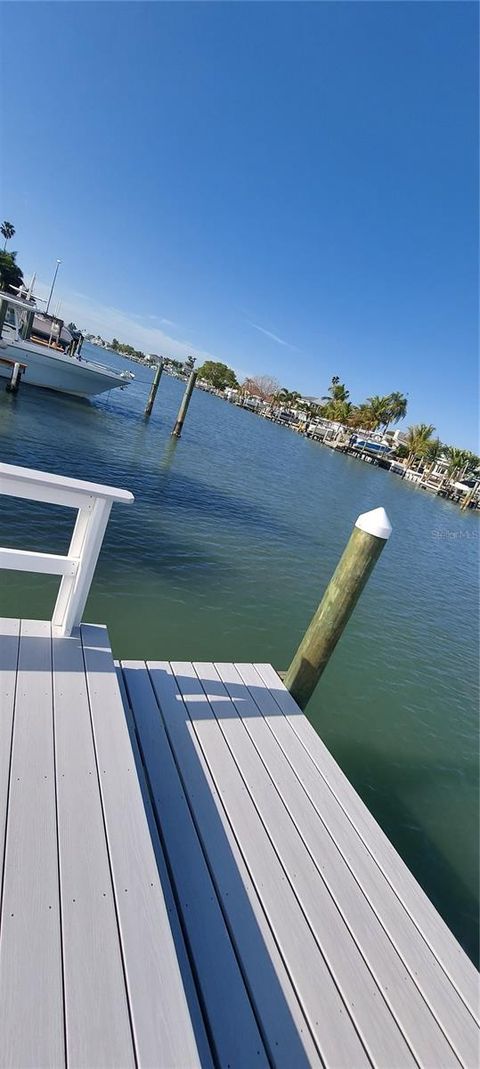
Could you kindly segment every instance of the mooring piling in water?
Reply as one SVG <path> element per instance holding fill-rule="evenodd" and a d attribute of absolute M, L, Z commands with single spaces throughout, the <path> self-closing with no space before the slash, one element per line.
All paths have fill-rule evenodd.
<path fill-rule="evenodd" d="M 23 375 L 27 365 L 19 362 L 4 358 L 0 358 L 0 363 L 11 368 L 11 375 L 5 387 L 6 392 L 17 393 L 20 385 L 22 373 Z"/>
<path fill-rule="evenodd" d="M 188 380 L 187 385 L 178 413 L 175 425 L 172 432 L 172 436 L 178 438 L 180 437 L 188 408 L 195 384 L 198 372 L 193 369 Z"/>
<path fill-rule="evenodd" d="M 284 678 L 284 684 L 302 710 L 305 708 L 329 660 L 368 579 L 391 533 L 391 525 L 384 508 L 378 508 L 359 516 L 342 556 Z"/>
<path fill-rule="evenodd" d="M 163 361 L 162 359 L 156 368 L 145 410 L 143 415 L 146 417 L 150 416 L 152 411 L 156 395 L 164 367 Z"/>

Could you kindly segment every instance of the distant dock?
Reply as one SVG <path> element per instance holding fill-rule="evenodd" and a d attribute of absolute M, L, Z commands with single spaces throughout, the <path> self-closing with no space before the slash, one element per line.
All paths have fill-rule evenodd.
<path fill-rule="evenodd" d="M 105 627 L 80 623 L 111 503 L 129 503 L 128 492 L 1 464 L 1 492 L 78 507 L 80 514 L 67 556 L 2 550 L 2 565 L 62 575 L 63 592 L 52 621 L 0 621 L 0 852 L 4 861 L 0 942 L 0 1065 L 6 1069 L 47 1066 L 252 1069 L 256 1067 L 343 1069 L 423 1067 L 427 1069 L 477 1069 L 479 1045 L 477 972 L 269 664 L 114 661 Z"/>

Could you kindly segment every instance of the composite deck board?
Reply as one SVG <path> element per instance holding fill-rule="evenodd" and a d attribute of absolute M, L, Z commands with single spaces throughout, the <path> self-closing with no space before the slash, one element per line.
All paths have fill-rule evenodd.
<path fill-rule="evenodd" d="M 466 1015 L 457 991 L 446 979 L 443 969 L 398 899 L 359 837 L 354 835 L 346 815 L 329 789 L 284 716 L 280 715 L 275 700 L 253 665 L 216 665 L 219 673 L 243 717 L 246 728 L 256 736 L 256 743 L 272 775 L 271 758 L 276 752 L 271 745 L 268 728 L 281 747 L 282 759 L 277 765 L 277 786 L 281 783 L 283 796 L 286 801 L 285 784 L 291 781 L 295 797 L 290 796 L 290 809 L 304 841 L 314 856 L 317 822 L 305 808 L 304 798 L 308 798 L 314 810 L 330 836 L 329 852 L 338 850 L 375 914 L 410 973 L 413 984 L 418 987 L 461 1062 L 465 1064 L 473 1064 L 478 1053 L 478 1031 L 473 1019 Z M 255 704 L 265 719 L 259 736 L 258 730 L 259 718 L 245 715 L 245 695 L 241 693 L 244 684 L 251 702 L 255 693 Z M 294 774 L 293 782 L 285 763 L 289 765 Z M 354 901 L 361 901 L 361 896 L 357 894 Z"/>
<path fill-rule="evenodd" d="M 197 986 L 194 978 L 177 908 L 175 897 L 160 838 L 158 825 L 153 808 L 151 790 L 140 748 L 138 733 L 123 675 L 119 662 L 115 662 L 117 677 L 124 707 L 127 724 L 148 824 L 171 930 L 197 1044 L 200 1063 L 203 1069 L 214 1069 L 211 1047 L 207 1034 L 203 1015 L 198 996 Z M 147 666 L 142 661 L 144 673 Z"/>
<path fill-rule="evenodd" d="M 161 823 L 166 853 L 176 888 L 179 907 L 194 963 L 211 1036 L 220 1065 L 239 1067 L 268 1066 L 268 1061 L 262 1040 L 224 918 L 196 831 L 147 673 L 124 661 L 123 666 L 124 679 L 135 719 L 145 765 L 150 783 L 155 810 Z"/>
<path fill-rule="evenodd" d="M 214 1069 L 308 1069 L 411 1069 L 476 1069 L 480 1061 L 475 1015 L 478 993 L 478 974 L 269 665 L 126 662 L 116 669 L 104 627 L 84 625 L 74 638 L 53 637 L 50 623 L 0 621 L 0 859 L 3 863 L 0 926 L 0 1066 L 4 1069 L 68 1066 L 72 1069 Z"/>
<path fill-rule="evenodd" d="M 206 764 L 189 728 L 189 717 L 179 715 L 178 690 L 173 676 L 156 668 L 152 671 L 161 708 L 160 714 L 149 675 L 141 662 L 123 662 L 123 669 L 135 708 L 141 710 L 137 720 L 148 770 L 153 766 L 153 792 L 158 814 L 167 838 L 165 815 L 171 809 L 173 839 L 184 840 L 185 826 L 179 819 L 182 812 L 190 834 L 192 829 L 181 798 L 181 806 L 172 805 L 168 762 L 163 753 L 170 743 L 198 837 L 201 843 L 232 942 L 240 963 L 270 1056 L 279 1068 L 316 1066 L 321 1064 L 306 1021 L 257 896 Z M 196 896 L 196 924 L 207 928 L 211 908 L 209 900 L 202 911 Z M 219 1002 L 215 1011 L 224 1016 L 230 1009 L 230 994 L 226 1006 L 222 988 Z M 187 884 L 191 882 L 192 857 L 188 850 L 185 855 Z M 230 1023 L 236 1046 L 241 1040 L 241 1029 L 235 1025 L 235 1015 Z"/>
<path fill-rule="evenodd" d="M 322 875 L 307 850 L 270 774 L 253 743 L 249 731 L 258 737 L 268 729 L 253 702 L 248 706 L 243 698 L 243 719 L 238 716 L 235 707 L 212 665 L 194 665 L 220 729 L 231 752 L 280 862 L 311 928 L 313 934 L 326 959 L 354 1023 L 374 1064 L 416 1064 L 407 1043 L 358 948 L 358 929 L 362 930 L 362 916 L 358 918 L 355 933 L 345 927 L 344 918 L 330 889 L 322 876 L 328 866 L 328 857 L 321 862 Z M 271 765 L 277 761 L 280 752 L 273 739 L 268 758 Z M 331 881 L 337 879 L 342 890 L 345 876 L 339 864 L 337 871 L 330 873 Z M 283 794 L 288 794 L 291 786 L 286 776 L 282 785 Z M 374 942 L 374 949 L 379 957 L 383 947 Z M 368 925 L 363 924 L 363 934 L 368 937 Z M 360 904 L 353 898 L 353 909 Z M 415 1006 L 410 1011 L 413 1020 Z M 182 674 L 189 670 L 182 666 Z M 196 689 L 192 679 L 191 689 Z"/>
<path fill-rule="evenodd" d="M 200 1060 L 168 917 L 145 812 L 122 701 L 105 627 L 82 625 L 81 631 L 95 747 L 118 920 L 120 929 L 133 1033 L 138 1062 L 144 1066 L 198 1066 Z"/>
<path fill-rule="evenodd" d="M 297 706 L 270 664 L 256 664 L 255 669 L 261 680 L 261 688 L 267 687 L 291 728 L 300 740 L 306 752 L 348 818 L 352 829 L 361 839 L 397 897 L 455 987 L 474 1019 L 478 1020 L 479 998 L 478 975 L 477 971 L 415 879 L 335 761 L 305 716 L 301 715 Z M 250 687 L 251 692 L 256 698 L 258 688 Z"/>
<path fill-rule="evenodd" d="M 81 642 L 79 637 L 53 638 L 53 690 L 57 788 L 59 858 L 61 897 L 67 1062 L 76 1067 L 126 1067 L 135 1065 L 135 1059 L 116 914 L 93 740 Z"/>
<path fill-rule="evenodd" d="M 324 1062 L 327 1066 L 342 1065 L 366 1066 L 370 1061 L 347 1007 L 332 978 L 331 974 L 275 852 L 224 737 L 218 727 L 212 708 L 191 665 L 184 662 L 173 662 L 171 666 L 191 720 L 193 731 L 197 737 L 236 836 L 240 848 L 301 1001 L 306 1016 Z M 155 669 L 152 665 L 153 682 L 156 686 Z"/>
<path fill-rule="evenodd" d="M 303 841 L 328 887 L 392 1012 L 421 1064 L 452 1056 L 440 1034 L 429 1026 L 430 1010 L 416 982 L 417 968 L 422 969 L 425 956 L 419 957 L 412 953 L 413 965 L 407 973 L 404 960 L 396 951 L 396 946 L 381 923 L 362 884 L 356 880 L 352 868 L 333 837 L 328 833 L 327 820 L 329 814 L 328 797 L 324 801 L 325 823 L 311 804 L 302 784 L 280 748 L 273 743 L 267 722 L 258 713 L 258 709 L 246 688 L 235 677 L 235 670 L 227 666 L 224 673 L 230 680 L 230 687 L 242 712 L 243 722 L 279 791 Z M 429 986 L 440 1002 L 440 1020 L 443 1012 L 447 1021 L 452 1014 L 457 1042 L 463 1047 L 466 1058 L 474 1056 L 476 1036 L 473 1021 L 469 1045 L 462 1029 L 465 1025 L 465 1015 L 455 992 L 445 988 L 447 998 L 443 999 L 435 968 L 431 977 L 425 968 L 425 979 L 433 981 Z M 372 865 L 363 868 L 365 880 L 375 896 L 376 882 L 370 879 Z M 409 931 L 405 934 L 404 949 L 408 953 Z M 331 803 L 330 819 L 335 821 L 335 811 Z"/>
<path fill-rule="evenodd" d="M 56 818 L 50 623 L 22 622 L 15 701 L 0 941 L 0 1039 L 3 1065 L 9 1069 L 63 1065 L 65 1059 L 60 905 Z"/>

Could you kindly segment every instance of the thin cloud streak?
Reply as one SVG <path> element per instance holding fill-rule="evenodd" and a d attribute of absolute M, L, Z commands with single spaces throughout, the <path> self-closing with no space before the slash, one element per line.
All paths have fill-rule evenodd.
<path fill-rule="evenodd" d="M 126 313 L 119 309 L 98 303 L 84 295 L 72 292 L 65 291 L 58 297 L 61 301 L 61 316 L 67 322 L 72 319 L 81 329 L 93 334 L 98 334 L 106 340 L 116 337 L 121 341 L 132 345 L 147 353 L 156 353 L 183 360 L 191 355 L 195 355 L 199 363 L 209 359 L 218 359 L 215 355 L 197 346 L 190 341 L 173 337 L 159 328 L 139 322 L 135 313 Z M 36 288 L 39 297 L 48 296 L 49 285 L 39 279 Z M 144 316 L 144 322 L 150 317 Z"/>
<path fill-rule="evenodd" d="M 258 324 L 250 320 L 247 320 L 250 326 L 262 333 L 282 346 L 287 347 L 291 349 L 297 349 L 297 347 L 289 343 L 272 332 Z"/>

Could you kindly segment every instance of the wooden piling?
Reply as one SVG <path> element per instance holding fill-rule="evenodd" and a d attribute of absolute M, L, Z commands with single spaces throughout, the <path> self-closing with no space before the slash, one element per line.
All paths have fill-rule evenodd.
<path fill-rule="evenodd" d="M 162 359 L 158 365 L 157 365 L 151 387 L 144 414 L 145 417 L 149 417 L 152 411 L 156 395 L 162 374 L 163 370 L 163 361 Z"/>
<path fill-rule="evenodd" d="M 378 508 L 358 517 L 349 541 L 287 672 L 284 683 L 301 709 L 305 708 L 329 660 L 365 585 L 391 533 L 391 526 L 384 508 Z"/>
<path fill-rule="evenodd" d="M 198 372 L 193 370 L 190 375 L 177 417 L 176 423 L 172 432 L 172 436 L 178 438 L 180 437 L 193 390 L 194 388 Z"/>

